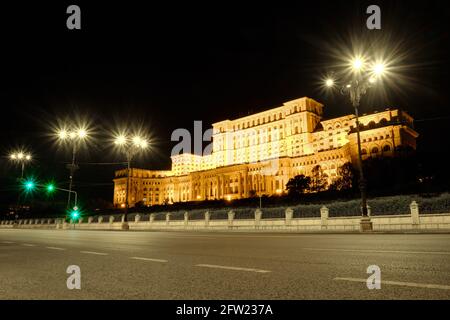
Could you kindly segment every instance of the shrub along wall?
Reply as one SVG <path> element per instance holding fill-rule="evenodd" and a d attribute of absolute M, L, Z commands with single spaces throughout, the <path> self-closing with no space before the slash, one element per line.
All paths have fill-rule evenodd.
<path fill-rule="evenodd" d="M 368 201 L 372 216 L 389 215 L 410 214 L 410 205 L 412 201 L 416 201 L 419 205 L 420 214 L 450 213 L 450 193 L 445 193 L 437 196 L 428 197 L 413 195 L 408 195 L 394 196 L 370 199 Z M 361 209 L 360 198 L 346 201 L 336 201 L 320 204 L 300 204 L 289 206 L 264 207 L 264 201 L 262 211 L 262 219 L 285 218 L 285 210 L 289 207 L 293 209 L 293 218 L 303 218 L 320 217 L 320 208 L 325 205 L 329 210 L 329 216 L 334 217 L 357 216 L 361 215 Z M 203 209 L 187 210 L 189 214 L 189 220 L 203 220 L 205 216 L 205 212 L 210 211 L 210 220 L 215 220 L 228 219 L 228 212 L 232 209 L 235 213 L 235 219 L 254 219 L 254 214 L 257 207 L 232 208 Z M 183 220 L 186 210 L 178 210 L 173 212 L 168 211 L 154 212 L 154 221 L 162 221 L 166 219 L 166 213 L 171 212 L 170 220 Z M 140 217 L 140 221 L 150 221 L 150 213 L 139 213 Z M 113 214 L 115 222 L 121 221 L 122 212 Z M 103 217 L 103 223 L 109 223 L 109 216 L 112 214 L 101 214 Z M 130 213 L 128 216 L 128 221 L 133 222 L 137 213 Z M 99 215 L 94 215 L 92 222 L 97 224 Z M 87 221 L 86 214 L 85 221 Z"/>

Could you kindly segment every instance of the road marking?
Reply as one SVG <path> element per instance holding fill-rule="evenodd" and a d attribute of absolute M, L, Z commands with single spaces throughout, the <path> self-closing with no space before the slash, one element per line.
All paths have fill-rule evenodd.
<path fill-rule="evenodd" d="M 419 283 L 410 282 L 390 281 L 382 280 L 381 283 L 382 284 L 402 286 L 413 287 L 422 288 L 437 289 L 446 290 L 450 290 L 450 286 L 448 285 L 429 284 Z M 361 282 L 366 283 L 368 279 L 350 278 L 341 278 L 337 277 L 332 280 L 341 281 Z"/>
<path fill-rule="evenodd" d="M 341 249 L 337 248 L 333 249 L 329 248 L 302 248 L 303 250 L 324 251 L 329 251 L 350 252 L 358 252 L 379 253 L 392 253 L 413 254 L 433 254 L 446 255 L 450 255 L 450 252 L 442 251 L 411 251 L 389 250 L 378 250 L 356 249 Z"/>
<path fill-rule="evenodd" d="M 67 249 L 56 247 L 46 247 L 47 249 L 56 250 L 65 250 Z"/>
<path fill-rule="evenodd" d="M 166 263 L 168 262 L 168 260 L 160 259 L 147 258 L 141 257 L 130 257 L 130 259 L 140 260 L 147 261 L 157 262 Z"/>
<path fill-rule="evenodd" d="M 261 273 L 268 273 L 272 271 L 258 269 L 248 268 L 239 267 L 225 266 L 218 265 L 202 264 L 200 264 L 194 265 L 198 267 L 214 268 L 231 270 L 242 271 L 254 272 Z"/>
<path fill-rule="evenodd" d="M 192 239 L 209 239 L 207 240 L 214 239 L 218 239 L 214 237 L 201 236 L 197 236 L 181 235 L 179 236 L 168 236 L 164 238 L 171 239 L 187 238 Z"/>
<path fill-rule="evenodd" d="M 82 253 L 97 255 L 109 255 L 106 253 L 96 252 L 88 251 L 79 251 Z"/>
<path fill-rule="evenodd" d="M 21 245 L 29 247 L 34 247 L 37 245 L 25 243 Z"/>
<path fill-rule="evenodd" d="M 12 244 L 15 242 L 7 241 L 2 241 L 3 244 Z"/>

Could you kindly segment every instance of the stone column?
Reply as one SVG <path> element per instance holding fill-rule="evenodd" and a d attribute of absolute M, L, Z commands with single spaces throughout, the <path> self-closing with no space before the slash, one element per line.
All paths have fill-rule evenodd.
<path fill-rule="evenodd" d="M 207 211 L 205 213 L 205 227 L 208 227 L 209 225 L 210 217 L 210 213 L 211 212 Z"/>
<path fill-rule="evenodd" d="M 98 219 L 98 223 L 102 223 L 103 220 L 103 216 L 99 216 Z"/>
<path fill-rule="evenodd" d="M 166 213 L 166 225 L 169 225 L 170 221 L 170 216 L 171 214 L 170 213 Z"/>
<path fill-rule="evenodd" d="M 186 212 L 184 212 L 184 227 L 186 228 L 188 225 L 189 214 L 186 210 Z"/>
<path fill-rule="evenodd" d="M 150 214 L 149 221 L 151 223 L 153 223 L 154 222 L 155 214 L 151 213 L 153 214 Z"/>
<path fill-rule="evenodd" d="M 247 170 L 245 170 L 243 174 L 244 176 L 244 197 L 248 197 L 248 185 L 247 174 Z"/>
<path fill-rule="evenodd" d="M 235 212 L 231 210 L 228 213 L 228 227 L 231 228 L 233 227 L 233 221 L 235 216 Z"/>
<path fill-rule="evenodd" d="M 256 209 L 254 213 L 255 217 L 254 216 L 255 220 L 255 228 L 257 229 L 259 228 L 262 216 L 262 211 L 260 209 Z"/>
<path fill-rule="evenodd" d="M 93 217 L 88 217 L 88 224 L 91 224 L 93 220 Z"/>
<path fill-rule="evenodd" d="M 413 227 L 414 228 L 419 228 L 420 222 L 419 210 L 419 206 L 417 202 L 416 201 L 412 201 L 410 205 L 411 219 Z"/>
<path fill-rule="evenodd" d="M 242 182 L 241 175 L 242 174 L 238 173 L 238 198 L 239 200 L 242 196 Z"/>
<path fill-rule="evenodd" d="M 366 205 L 367 209 L 367 214 L 369 218 L 371 215 L 371 208 L 368 204 Z M 361 214 L 362 212 L 362 206 L 360 206 Z"/>
<path fill-rule="evenodd" d="M 110 216 L 109 218 L 109 222 L 111 225 L 114 221 L 114 216 Z"/>
<path fill-rule="evenodd" d="M 326 206 L 322 206 L 320 210 L 321 222 L 321 228 L 322 230 L 326 230 L 327 229 L 329 214 L 329 210 Z"/>
<path fill-rule="evenodd" d="M 285 211 L 285 224 L 286 226 L 290 226 L 292 224 L 293 214 L 293 209 L 291 208 L 287 208 Z"/>
<path fill-rule="evenodd" d="M 135 223 L 139 222 L 141 217 L 139 214 L 136 214 L 135 219 Z"/>

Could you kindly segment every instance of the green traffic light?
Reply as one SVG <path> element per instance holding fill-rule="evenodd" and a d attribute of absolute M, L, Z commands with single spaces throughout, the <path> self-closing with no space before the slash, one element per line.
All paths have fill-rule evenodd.
<path fill-rule="evenodd" d="M 26 180 L 24 184 L 26 191 L 32 191 L 35 187 L 36 185 L 34 181 L 32 180 Z"/>
<path fill-rule="evenodd" d="M 46 187 L 47 191 L 50 192 L 50 193 L 55 191 L 55 187 L 54 184 L 48 184 Z"/>
<path fill-rule="evenodd" d="M 74 207 L 72 212 L 71 213 L 71 217 L 72 219 L 76 219 L 80 217 L 80 212 L 79 212 L 77 207 Z"/>

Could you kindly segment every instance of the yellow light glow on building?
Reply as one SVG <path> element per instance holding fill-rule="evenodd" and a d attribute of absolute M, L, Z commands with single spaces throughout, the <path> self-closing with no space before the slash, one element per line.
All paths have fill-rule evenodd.
<path fill-rule="evenodd" d="M 249 197 L 253 195 L 281 195 L 289 179 L 300 174 L 310 175 L 313 168 L 319 164 L 330 183 L 338 177 L 338 168 L 347 162 L 356 163 L 357 151 L 354 114 L 327 120 L 323 120 L 323 105 L 313 99 L 305 97 L 284 103 L 282 106 L 233 120 L 225 120 L 213 124 L 212 153 L 208 155 L 183 154 L 172 156 L 172 169 L 167 171 L 155 170 L 132 169 L 129 190 L 130 207 L 140 200 L 146 205 L 203 200 L 225 199 L 229 201 Z M 408 146 L 415 150 L 418 134 L 413 128 L 413 118 L 403 111 L 396 109 L 387 109 L 381 112 L 360 116 L 363 158 L 382 156 L 394 156 L 398 146 Z M 125 201 L 126 190 L 126 170 L 118 170 L 114 182 L 114 205 L 119 205 Z"/>

